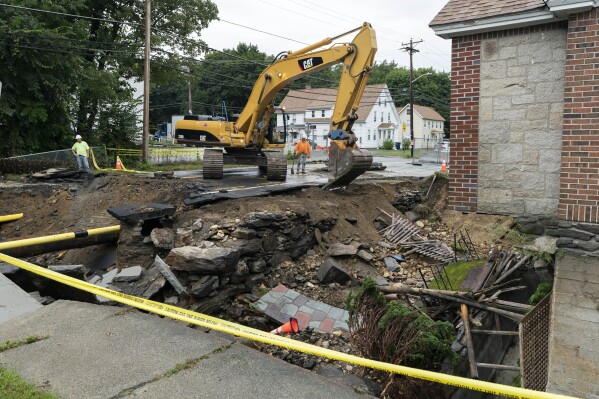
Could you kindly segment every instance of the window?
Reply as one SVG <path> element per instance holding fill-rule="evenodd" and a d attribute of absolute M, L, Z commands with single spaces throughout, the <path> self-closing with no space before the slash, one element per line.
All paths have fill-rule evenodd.
<path fill-rule="evenodd" d="M 390 113 L 388 113 L 388 122 L 392 121 L 391 120 Z"/>
<path fill-rule="evenodd" d="M 315 116 L 315 111 L 313 111 L 315 110 L 311 111 L 311 117 L 314 118 Z"/>
<path fill-rule="evenodd" d="M 324 119 L 325 115 L 325 111 L 324 108 L 321 112 L 321 117 L 323 117 Z"/>
<path fill-rule="evenodd" d="M 323 134 L 322 140 L 323 138 L 323 140 L 327 140 L 328 136 L 327 138 L 327 134 Z"/>
<path fill-rule="evenodd" d="M 359 143 L 362 144 L 362 137 L 359 137 Z"/>
<path fill-rule="evenodd" d="M 369 128 L 368 132 L 368 136 L 367 137 L 370 142 L 371 139 L 371 132 Z"/>
<path fill-rule="evenodd" d="M 378 121 L 377 120 L 377 113 L 375 110 L 374 115 L 374 122 Z"/>
<path fill-rule="evenodd" d="M 388 105 L 387 104 L 387 100 L 385 98 L 384 102 L 384 106 Z"/>
<path fill-rule="evenodd" d="M 290 119 L 290 115 L 288 113 L 286 116 L 287 121 L 291 120 Z"/>
<path fill-rule="evenodd" d="M 295 113 L 292 117 L 292 123 L 294 123 L 295 125 L 296 121 L 296 116 Z"/>
<path fill-rule="evenodd" d="M 379 97 L 378 101 L 378 105 L 381 106 L 381 100 Z"/>

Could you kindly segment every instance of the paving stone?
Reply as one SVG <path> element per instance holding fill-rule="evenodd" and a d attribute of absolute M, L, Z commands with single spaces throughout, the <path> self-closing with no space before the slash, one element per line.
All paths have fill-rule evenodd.
<path fill-rule="evenodd" d="M 320 322 L 320 321 L 324 320 L 327 315 L 326 313 L 318 310 L 313 312 L 311 320 L 316 321 Z"/>
<path fill-rule="evenodd" d="M 289 315 L 293 317 L 298 312 L 299 308 L 291 303 L 286 303 L 281 309 L 281 313 Z"/>
<path fill-rule="evenodd" d="M 138 280 L 141 276 L 143 270 L 141 266 L 133 266 L 121 270 L 118 274 L 114 277 L 113 282 L 129 282 Z"/>
<path fill-rule="evenodd" d="M 101 285 L 106 286 L 104 285 L 110 284 L 113 282 L 114 278 L 118 273 L 118 269 L 114 269 L 104 274 L 102 277 Z"/>
<path fill-rule="evenodd" d="M 335 324 L 335 319 L 325 318 L 321 323 L 318 329 L 323 332 L 328 333 L 332 332 Z"/>

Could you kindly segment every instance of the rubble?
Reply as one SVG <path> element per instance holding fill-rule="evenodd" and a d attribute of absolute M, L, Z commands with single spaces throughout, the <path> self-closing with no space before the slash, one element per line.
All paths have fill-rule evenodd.
<path fill-rule="evenodd" d="M 167 249 L 169 250 L 175 247 L 175 234 L 173 230 L 169 228 L 154 228 L 150 234 L 151 239 L 155 247 L 162 249 Z"/>
<path fill-rule="evenodd" d="M 186 294 L 187 292 L 185 288 L 174 274 L 168 265 L 156 254 L 154 265 L 166 279 L 176 291 L 179 294 Z"/>
<path fill-rule="evenodd" d="M 78 265 L 52 265 L 48 266 L 48 269 L 68 276 L 83 280 L 85 275 L 85 270 L 84 265 L 80 264 Z"/>
<path fill-rule="evenodd" d="M 218 289 L 219 285 L 219 278 L 216 276 L 204 276 L 197 282 L 192 285 L 189 291 L 189 293 L 193 296 L 201 298 L 207 296 L 217 289 Z"/>
<path fill-rule="evenodd" d="M 139 266 L 134 266 L 123 269 L 116 274 L 113 279 L 113 282 L 129 282 L 138 280 L 140 278 L 142 271 L 142 267 L 138 265 Z"/>
<path fill-rule="evenodd" d="M 319 281 L 323 284 L 328 284 L 333 282 L 342 284 L 346 282 L 351 280 L 351 277 L 345 269 L 337 262 L 331 258 L 327 258 L 319 267 L 317 276 Z"/>
<path fill-rule="evenodd" d="M 189 246 L 174 248 L 167 257 L 166 261 L 170 266 L 174 270 L 186 271 L 199 274 L 214 274 L 218 275 L 232 273 L 234 270 L 240 255 L 240 251 L 228 248 L 215 247 L 202 249 L 197 247 Z"/>
<path fill-rule="evenodd" d="M 351 245 L 347 245 L 339 243 L 334 243 L 336 244 L 331 245 L 328 250 L 328 255 L 336 257 L 351 256 L 356 255 L 358 251 L 358 247 Z"/>

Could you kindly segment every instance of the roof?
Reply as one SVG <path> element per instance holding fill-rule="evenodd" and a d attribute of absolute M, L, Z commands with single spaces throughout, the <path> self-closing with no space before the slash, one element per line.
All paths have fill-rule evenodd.
<path fill-rule="evenodd" d="M 382 123 L 376 128 L 380 129 L 393 128 L 397 126 L 392 123 Z"/>
<path fill-rule="evenodd" d="M 532 10 L 546 8 L 545 3 L 541 0 L 449 0 L 446 5 L 442 8 L 429 25 L 432 26 L 466 21 L 519 13 Z"/>
<path fill-rule="evenodd" d="M 299 112 L 303 112 L 308 109 L 328 109 L 333 108 L 336 99 L 338 88 L 305 88 L 307 89 L 290 90 L 279 105 L 285 108 L 286 113 Z M 379 97 L 382 91 L 387 88 L 385 84 L 376 84 L 374 85 L 367 85 L 359 105 L 357 113 L 359 117 L 357 121 L 364 121 L 371 111 L 376 101 Z M 328 122 L 331 119 L 327 118 Z"/>
<path fill-rule="evenodd" d="M 446 121 L 437 111 L 430 107 L 414 104 L 414 110 L 424 119 L 438 121 Z M 409 103 L 405 106 L 397 109 L 399 114 L 405 109 L 409 107 Z"/>

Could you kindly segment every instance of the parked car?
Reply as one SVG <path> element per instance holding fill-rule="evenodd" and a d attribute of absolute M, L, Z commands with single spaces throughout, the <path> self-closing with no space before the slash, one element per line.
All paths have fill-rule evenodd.
<path fill-rule="evenodd" d="M 447 152 L 449 151 L 450 145 L 449 141 L 444 141 L 442 142 L 438 142 L 434 145 L 433 149 L 436 151 Z"/>

